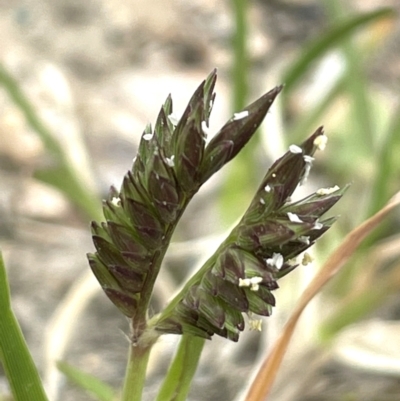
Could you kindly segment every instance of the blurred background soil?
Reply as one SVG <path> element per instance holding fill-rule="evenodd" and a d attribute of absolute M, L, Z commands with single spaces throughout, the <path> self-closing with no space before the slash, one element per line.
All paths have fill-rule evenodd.
<path fill-rule="evenodd" d="M 0 0 L 0 60 L 16 78 L 35 107 L 59 140 L 69 144 L 82 166 L 82 175 L 105 197 L 111 184 L 119 186 L 123 175 L 130 167 L 142 132 L 147 122 L 153 122 L 162 103 L 168 94 L 172 93 L 175 110 L 181 113 L 190 95 L 213 68 L 218 67 L 217 100 L 210 125 L 214 131 L 229 118 L 231 106 L 229 77 L 232 61 L 232 37 L 234 21 L 230 2 L 214 0 L 56 0 Z M 4 91 L 0 90 L 0 238 L 9 274 L 14 308 L 41 372 L 46 376 L 50 342 L 57 349 L 57 338 L 63 334 L 51 330 L 66 294 L 88 268 L 85 253 L 93 251 L 88 219 L 80 214 L 56 191 L 40 183 L 31 176 L 36 169 L 51 164 L 40 141 Z M 251 100 L 276 84 L 277 70 L 307 41 L 324 29 L 327 18 L 319 1 L 303 0 L 259 0 L 251 2 L 249 44 L 252 70 Z M 127 322 L 97 287 L 89 287 L 87 308 L 76 321 L 72 312 L 69 323 L 73 328 L 65 350 L 61 352 L 63 359 L 118 387 L 123 377 L 127 346 Z M 291 394 L 275 399 L 304 401 L 347 400 L 380 401 L 400 399 L 400 377 L 362 372 L 333 360 L 328 353 L 319 353 L 314 350 L 302 355 L 301 359 L 287 368 L 286 386 L 292 389 Z M 226 340 L 215 338 L 208 344 L 189 400 L 233 400 L 246 383 L 261 346 L 258 333 L 245 331 L 242 344 L 228 344 Z M 176 235 L 176 239 L 190 239 L 218 231 L 219 218 L 210 201 L 216 189 L 216 182 L 201 193 L 185 216 Z M 380 50 L 369 67 L 369 78 L 398 97 L 400 69 L 400 23 L 394 33 Z M 166 337 L 155 354 L 145 400 L 152 400 L 178 338 Z M 57 376 L 58 399 L 65 401 L 89 400 L 89 396 Z M 400 10 L 399 1 L 351 0 L 354 10 L 365 11 L 387 5 Z M 380 311 L 390 319 L 400 319 L 399 299 L 395 298 Z M 183 269 L 197 260 L 172 260 L 168 263 Z M 7 393 L 6 379 L 0 370 L 0 393 Z M 89 160 L 79 153 L 87 147 Z"/>

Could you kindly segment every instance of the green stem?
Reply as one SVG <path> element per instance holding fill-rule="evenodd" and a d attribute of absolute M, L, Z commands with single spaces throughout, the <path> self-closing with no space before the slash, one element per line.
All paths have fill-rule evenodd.
<path fill-rule="evenodd" d="M 142 401 L 142 393 L 146 377 L 146 371 L 152 345 L 150 345 L 142 346 L 138 345 L 136 346 L 130 345 L 128 360 L 121 401 Z"/>
<path fill-rule="evenodd" d="M 160 390 L 156 401 L 185 401 L 189 392 L 191 383 L 197 368 L 205 341 L 204 339 L 190 335 L 183 335 L 176 355 L 171 365 Z"/>

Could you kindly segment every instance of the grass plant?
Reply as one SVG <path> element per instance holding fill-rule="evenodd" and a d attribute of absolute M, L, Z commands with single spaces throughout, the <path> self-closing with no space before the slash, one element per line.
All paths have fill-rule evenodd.
<path fill-rule="evenodd" d="M 246 396 L 246 401 L 261 401 L 267 398 L 299 318 L 307 305 L 331 279 L 330 287 L 321 295 L 338 305 L 331 313 L 319 321 L 316 330 L 327 341 L 332 340 L 337 332 L 369 313 L 400 287 L 398 258 L 387 260 L 379 255 L 384 241 L 395 241 L 396 221 L 384 220 L 400 201 L 397 191 L 400 178 L 400 165 L 396 158 L 400 146 L 398 106 L 387 111 L 383 117 L 374 110 L 387 110 L 387 100 L 373 95 L 376 87 L 367 80 L 366 63 L 391 31 L 394 12 L 388 8 L 361 14 L 350 14 L 339 0 L 324 2 L 331 24 L 325 32 L 305 45 L 282 73 L 284 88 L 277 86 L 246 107 L 251 68 L 247 53 L 248 9 L 246 0 L 232 0 L 232 8 L 237 27 L 233 42 L 234 61 L 232 71 L 234 114 L 210 141 L 207 137 L 209 119 L 215 97 L 216 69 L 195 90 L 179 122 L 174 120 L 171 95 L 163 103 L 154 126 L 148 125 L 143 132 L 135 161 L 123 180 L 121 188 L 112 188 L 101 210 L 98 196 L 80 181 L 79 172 L 24 94 L 18 83 L 4 67 L 0 66 L 0 83 L 42 141 L 47 151 L 59 161 L 54 169 L 38 172 L 36 178 L 58 189 L 87 218 L 93 220 L 91 228 L 96 252 L 88 255 L 89 264 L 104 293 L 129 320 L 129 346 L 125 379 L 120 390 L 112 388 L 89 374 L 60 360 L 58 367 L 73 383 L 100 401 L 140 401 L 145 383 L 147 364 L 153 345 L 165 334 L 180 335 L 181 339 L 174 358 L 160 388 L 156 401 L 183 401 L 187 399 L 201 354 L 209 339 L 216 335 L 237 342 L 245 326 L 244 314 L 250 316 L 249 325 L 259 329 L 258 315 L 269 316 L 275 304 L 274 292 L 280 279 L 309 258 L 304 252 L 318 240 L 316 255 L 329 255 L 297 303 L 278 340 L 267 355 Z M 224 185 L 223 194 L 218 201 L 230 216 L 243 198 L 238 195 L 238 188 L 254 194 L 247 210 L 216 251 L 185 283 L 168 305 L 150 316 L 149 308 L 154 288 L 174 231 L 188 204 L 207 180 L 233 159 L 232 170 Z M 288 119 L 282 116 L 285 123 L 287 152 L 274 162 L 255 190 L 250 179 L 259 167 L 252 158 L 257 144 L 257 130 L 276 98 L 281 95 L 282 111 L 290 110 L 293 99 L 307 89 L 307 77 L 319 62 L 334 49 L 345 62 L 345 69 L 330 89 L 313 105 Z M 8 379 L 14 401 L 47 401 L 42 383 L 13 311 L 5 264 L 0 258 L 0 360 Z M 319 175 L 329 185 L 298 201 L 291 201 L 292 192 L 307 179 L 312 164 L 319 166 Z M 322 128 L 315 129 L 325 116 L 332 120 L 330 148 L 321 159 L 314 161 L 315 153 L 325 147 L 326 137 Z M 334 209 L 342 214 L 332 233 L 319 240 L 337 219 L 323 215 L 342 198 L 352 180 L 353 186 Z M 337 101 L 346 98 L 351 106 L 347 112 L 338 111 Z M 371 172 L 367 178 L 359 174 L 363 163 L 368 163 Z M 361 273 L 367 278 L 357 285 L 357 278 Z M 330 235 L 343 240 L 326 240 Z M 347 212 L 357 208 L 353 216 Z M 378 25 L 387 29 L 374 30 Z M 353 127 L 351 133 L 344 127 Z"/>

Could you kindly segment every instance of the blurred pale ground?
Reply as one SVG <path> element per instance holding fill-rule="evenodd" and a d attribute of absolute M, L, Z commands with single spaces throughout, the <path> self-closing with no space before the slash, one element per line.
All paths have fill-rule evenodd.
<path fill-rule="evenodd" d="M 56 0 L 0 0 L 0 60 L 13 74 L 54 133 L 72 149 L 71 154 L 82 167 L 82 174 L 90 185 L 96 185 L 104 198 L 110 184 L 118 185 L 135 155 L 137 144 L 145 124 L 154 121 L 159 108 L 168 94 L 172 93 L 176 112 L 181 112 L 190 95 L 201 81 L 214 67 L 218 67 L 217 98 L 211 125 L 215 131 L 229 116 L 229 70 L 232 59 L 230 36 L 234 26 L 229 2 L 214 0 Z M 46 371 L 45 350 L 52 335 L 52 346 L 57 347 L 58 332 L 49 332 L 49 322 L 75 280 L 89 269 L 84 254 L 92 249 L 87 219 L 83 218 L 56 192 L 32 179 L 33 170 L 48 163 L 41 144 L 4 92 L 0 90 L 0 238 L 10 277 L 14 307 L 34 356 L 42 372 Z M 250 47 L 254 79 L 251 83 L 251 100 L 276 84 L 277 70 L 297 48 L 325 26 L 325 17 L 320 2 L 307 0 L 267 1 L 252 1 L 251 14 Z M 123 334 L 127 329 L 126 321 L 95 285 L 88 287 L 87 294 L 94 297 L 76 322 L 73 311 L 66 324 L 77 323 L 62 357 L 67 361 L 103 379 L 116 387 L 120 385 L 124 373 L 127 342 Z M 400 376 L 365 373 L 333 361 L 329 356 L 310 353 L 288 368 L 288 375 L 282 379 L 289 391 L 283 391 L 278 400 L 394 400 L 390 394 L 400 393 Z M 218 338 L 207 344 L 202 364 L 195 379 L 190 401 L 231 400 L 246 383 L 259 349 L 265 349 L 266 343 L 259 338 L 266 334 L 246 331 L 237 345 Z M 218 215 L 212 201 L 218 181 L 214 180 L 193 202 L 177 231 L 177 239 L 182 240 L 220 232 Z M 371 78 L 390 91 L 395 89 L 400 73 L 399 26 L 396 34 L 379 53 L 370 70 Z M 152 370 L 145 400 L 152 400 L 177 338 L 169 337 L 163 339 L 151 365 Z M 60 386 L 59 401 L 87 401 L 90 397 L 65 382 L 54 379 Z M 369 10 L 386 5 L 400 8 L 398 1 L 351 1 L 358 10 Z M 197 261 L 172 255 L 169 263 L 178 271 L 190 268 Z M 159 304 L 170 297 L 171 278 L 166 277 L 165 285 L 160 286 Z M 0 375 L 0 393 L 7 391 L 6 380 Z M 397 314 L 390 312 L 387 318 L 400 319 L 400 312 L 397 308 Z M 88 149 L 89 161 L 84 158 L 83 145 Z M 89 173 L 85 163 L 90 163 L 93 173 Z"/>

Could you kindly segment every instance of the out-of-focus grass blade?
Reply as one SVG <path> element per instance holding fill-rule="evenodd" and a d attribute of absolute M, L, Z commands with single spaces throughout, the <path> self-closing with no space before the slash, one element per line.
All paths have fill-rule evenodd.
<path fill-rule="evenodd" d="M 89 217 L 92 219 L 103 219 L 99 205 L 99 200 L 98 196 L 90 191 L 85 189 L 84 185 L 79 181 L 79 177 L 76 176 L 68 164 L 61 164 L 45 170 L 37 170 L 34 175 L 35 178 L 56 188 L 67 196 L 68 199 Z"/>
<path fill-rule="evenodd" d="M 205 340 L 201 338 L 186 334 L 184 334 L 181 339 L 177 353 L 173 361 L 165 378 L 162 386 L 157 397 L 156 401 L 185 401 L 189 392 L 191 383 L 199 361 Z"/>
<path fill-rule="evenodd" d="M 298 118 L 295 123 L 288 136 L 286 137 L 290 138 L 291 143 L 301 142 L 305 132 L 310 132 L 317 126 L 321 116 L 323 115 L 332 104 L 343 92 L 345 85 L 344 80 L 342 77 L 321 100 L 317 103 L 313 109 L 307 110 L 307 113 L 304 113 L 304 116 Z"/>
<path fill-rule="evenodd" d="M 313 297 L 319 293 L 321 289 L 344 265 L 367 235 L 378 226 L 383 219 L 387 216 L 390 211 L 400 204 L 400 192 L 398 192 L 381 210 L 349 233 L 339 247 L 334 251 L 306 289 L 298 302 L 296 307 L 292 313 L 280 337 L 258 372 L 246 397 L 245 401 L 264 401 L 269 393 L 297 323 L 303 311 Z"/>
<path fill-rule="evenodd" d="M 53 153 L 56 157 L 64 158 L 64 155 L 60 146 L 41 119 L 39 118 L 32 105 L 23 93 L 15 79 L 8 73 L 4 67 L 0 63 L 0 85 L 4 87 L 12 100 L 23 113 L 28 123 L 33 130 L 38 133 L 46 148 Z"/>
<path fill-rule="evenodd" d="M 229 227 L 236 218 L 241 205 L 247 205 L 250 200 L 249 193 L 251 194 L 253 188 L 257 186 L 257 180 L 254 180 L 254 176 L 253 172 L 257 169 L 257 163 L 255 163 L 254 153 L 258 146 L 259 142 L 256 135 L 237 156 L 232 162 L 228 173 L 220 191 L 219 200 L 219 214 L 223 224 Z M 246 105 L 248 92 L 249 72 L 248 50 L 247 46 L 248 36 L 248 21 L 249 17 L 247 0 L 231 0 L 230 3 L 235 24 L 232 37 L 233 53 L 233 63 L 231 69 L 231 80 L 233 89 L 231 97 L 232 101 L 231 105 L 233 113 L 242 110 Z M 237 188 L 241 188 L 240 192 Z"/>
<path fill-rule="evenodd" d="M 347 72 L 345 76 L 347 91 L 351 98 L 352 102 L 352 108 L 351 112 L 356 128 L 355 133 L 359 143 L 367 145 L 369 150 L 373 151 L 375 145 L 376 139 L 374 123 L 372 116 L 371 103 L 368 88 L 364 65 L 363 61 L 364 55 L 359 46 L 355 47 L 351 37 L 347 36 L 341 41 L 340 46 L 341 51 L 346 61 Z M 342 20 L 349 8 L 342 5 L 342 1 L 334 0 L 324 0 L 326 11 L 330 16 L 333 23 L 337 20 Z"/>
<path fill-rule="evenodd" d="M 346 61 L 347 68 L 346 81 L 346 85 L 349 89 L 348 91 L 351 95 L 353 102 L 353 109 L 354 119 L 358 126 L 358 133 L 368 144 L 371 149 L 373 135 L 372 134 L 372 118 L 370 114 L 370 108 L 367 90 L 366 79 L 361 60 L 362 60 L 362 55 L 360 50 L 353 45 L 350 37 L 346 37 L 341 43 L 341 49 Z M 341 2 L 334 0 L 332 1 L 325 1 L 325 7 L 331 13 L 331 20 L 340 19 L 344 12 L 342 8 Z M 353 78 L 357 76 L 357 80 Z"/>
<path fill-rule="evenodd" d="M 371 288 L 367 288 L 361 293 L 354 297 L 351 297 L 348 301 L 343 304 L 339 305 L 327 321 L 324 321 L 319 331 L 319 334 L 322 341 L 329 341 L 342 329 L 347 326 L 354 323 L 359 320 L 378 306 L 381 305 L 384 299 L 391 294 L 390 288 L 382 283 L 378 283 L 380 284 Z"/>
<path fill-rule="evenodd" d="M 26 343 L 18 322 L 11 308 L 10 294 L 7 276 L 1 252 L 0 253 L 0 350 L 0 361 L 4 368 L 15 401 L 47 401 L 47 397 L 44 391 L 42 383 L 35 365 Z"/>
<path fill-rule="evenodd" d="M 349 280 L 350 286 L 343 295 L 339 297 L 336 307 L 322 324 L 319 330 L 319 337 L 324 341 L 330 341 L 335 335 L 339 331 L 344 327 L 357 321 L 378 308 L 392 295 L 399 293 L 400 287 L 400 235 L 395 235 L 388 239 L 381 241 L 379 245 L 372 245 L 369 249 L 364 246 L 367 241 L 363 241 L 363 246 L 358 249 L 357 256 L 357 264 L 363 267 L 362 272 L 363 276 L 361 280 L 357 281 L 357 276 Z M 363 253 L 361 258 L 358 253 Z M 357 268 L 357 273 L 361 270 Z M 374 236 L 377 230 L 374 230 Z M 342 285 L 341 283 L 335 287 Z"/>
<path fill-rule="evenodd" d="M 358 15 L 342 22 L 330 29 L 322 36 L 312 42 L 302 50 L 301 55 L 288 69 L 283 76 L 283 82 L 285 85 L 285 90 L 282 96 L 287 96 L 294 86 L 299 82 L 303 75 L 314 61 L 328 51 L 335 47 L 342 41 L 350 36 L 359 28 L 372 22 L 385 18 L 395 18 L 395 12 L 391 9 L 386 8 L 364 14 Z"/>
<path fill-rule="evenodd" d="M 234 56 L 232 70 L 232 79 L 234 88 L 232 96 L 233 100 L 232 104 L 234 112 L 241 110 L 245 107 L 247 99 L 248 85 L 248 77 L 249 73 L 248 64 L 247 39 L 247 33 L 248 29 L 247 25 L 248 13 L 248 9 L 247 0 L 231 0 L 231 4 L 234 15 L 235 23 L 235 28 L 232 40 L 233 44 Z"/>
<path fill-rule="evenodd" d="M 116 399 L 115 393 L 114 389 L 97 378 L 70 365 L 64 362 L 59 361 L 57 364 L 58 369 L 73 383 L 79 387 L 85 390 L 95 399 L 101 401 L 112 401 Z"/>
<path fill-rule="evenodd" d="M 392 120 L 379 153 L 375 166 L 376 168 L 375 178 L 373 188 L 373 196 L 370 203 L 369 214 L 373 213 L 381 207 L 384 203 L 384 199 L 387 199 L 389 193 L 394 190 L 393 186 L 398 185 L 400 173 L 400 165 L 398 161 L 398 156 L 400 149 L 400 103 L 394 111 Z M 392 179 L 388 179 L 389 176 Z"/>
<path fill-rule="evenodd" d="M 24 115 L 28 124 L 38 135 L 42 141 L 45 147 L 54 157 L 59 167 L 48 172 L 38 172 L 37 178 L 61 190 L 68 199 L 77 206 L 91 219 L 99 219 L 98 197 L 83 184 L 79 179 L 77 172 L 73 169 L 66 156 L 61 145 L 55 138 L 42 120 L 38 116 L 34 108 L 20 88 L 16 80 L 8 73 L 4 67 L 0 63 L 0 86 L 4 87 L 11 99 Z"/>

